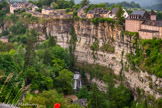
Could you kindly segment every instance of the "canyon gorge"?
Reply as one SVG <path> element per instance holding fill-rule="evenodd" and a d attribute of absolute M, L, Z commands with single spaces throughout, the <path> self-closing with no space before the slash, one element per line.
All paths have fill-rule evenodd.
<path fill-rule="evenodd" d="M 161 93 L 162 85 L 162 78 L 159 78 L 154 75 L 148 73 L 139 69 L 139 71 L 138 72 L 130 69 L 129 64 L 129 63 L 126 58 L 127 54 L 132 52 L 133 54 L 135 51 L 135 46 L 134 42 L 135 40 L 135 36 L 132 36 L 122 35 L 121 31 L 122 32 L 124 28 L 122 26 L 105 22 L 106 23 L 100 23 L 96 26 L 91 20 L 87 20 L 81 19 L 77 21 L 70 19 L 48 19 L 41 23 L 37 23 L 27 24 L 28 28 L 33 29 L 35 29 L 39 34 L 39 42 L 46 40 L 46 34 L 50 34 L 55 37 L 56 40 L 59 45 L 64 48 L 68 48 L 70 42 L 71 36 L 71 29 L 74 28 L 76 33 L 77 39 L 75 54 L 77 58 L 77 62 L 82 63 L 84 63 L 93 64 L 93 63 L 108 67 L 112 69 L 115 75 L 119 75 L 122 74 L 124 78 L 124 82 L 127 87 L 133 91 L 135 98 L 137 93 L 137 88 L 139 88 L 145 92 L 145 95 L 150 95 L 156 98 L 157 99 L 162 97 L 162 91 Z M 94 83 L 96 82 L 98 86 L 101 91 L 105 91 L 105 86 L 104 82 L 97 79 L 98 78 L 93 78 L 92 81 Z M 107 43 L 112 45 L 115 51 L 111 52 L 107 52 L 100 49 L 103 45 L 107 44 Z M 98 42 L 99 46 L 99 50 L 95 51 L 91 51 L 91 46 L 95 43 L 93 42 Z M 9 28 L 10 24 L 5 23 L 7 24 L 4 24 L 4 28 Z M 123 68 L 125 67 L 129 68 L 126 70 Z M 89 75 L 87 72 L 87 76 L 89 80 Z M 150 84 L 152 84 L 152 87 L 150 87 Z"/>

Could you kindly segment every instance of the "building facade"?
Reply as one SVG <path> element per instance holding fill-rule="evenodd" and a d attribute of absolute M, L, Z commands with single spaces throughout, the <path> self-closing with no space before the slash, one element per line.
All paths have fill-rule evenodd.
<path fill-rule="evenodd" d="M 15 11 L 20 9 L 24 9 L 27 10 L 32 9 L 32 6 L 35 6 L 31 3 L 27 2 L 18 2 L 16 3 L 11 3 L 10 6 L 10 13 L 13 14 L 14 14 Z"/>
<path fill-rule="evenodd" d="M 139 32 L 139 37 L 142 39 L 151 39 L 155 37 L 158 38 L 162 38 L 162 21 L 158 20 L 156 20 L 156 14 L 152 9 L 151 12 L 148 13 L 147 11 L 136 11 L 132 12 L 132 13 L 125 21 L 125 31 L 135 32 Z"/>
<path fill-rule="evenodd" d="M 146 20 L 148 21 L 144 21 L 141 25 L 141 30 L 139 30 L 139 37 L 143 39 L 151 39 L 155 37 L 158 38 L 162 38 L 162 21 L 152 20 Z"/>
<path fill-rule="evenodd" d="M 114 8 L 109 12 L 109 16 L 107 17 L 115 19 L 118 11 L 119 9 L 120 8 L 116 7 Z M 123 17 L 126 18 L 129 16 L 126 10 L 123 8 L 124 14 L 123 12 Z"/>
<path fill-rule="evenodd" d="M 15 3 L 13 4 L 11 4 L 10 7 L 10 13 L 13 14 L 14 14 L 14 11 L 22 8 L 21 7 L 19 4 Z"/>
<path fill-rule="evenodd" d="M 88 5 L 85 6 L 80 8 L 79 8 L 77 12 L 77 16 L 82 17 L 80 18 L 86 17 L 86 14 L 84 10 L 88 8 Z"/>
<path fill-rule="evenodd" d="M 54 9 L 49 7 L 44 7 L 42 10 L 42 14 L 49 15 L 54 13 Z"/>
<path fill-rule="evenodd" d="M 34 12 L 38 10 L 39 9 L 38 6 L 33 5 L 32 8 L 33 13 Z"/>
<path fill-rule="evenodd" d="M 93 10 L 89 10 L 86 16 L 88 19 L 100 17 L 105 18 L 111 18 L 115 19 L 118 11 L 120 9 L 118 8 L 113 8 L 112 10 L 108 10 L 103 8 L 96 8 Z M 126 18 L 129 16 L 125 9 L 123 9 L 124 13 L 123 12 L 123 17 Z"/>
<path fill-rule="evenodd" d="M 145 19 L 146 20 L 149 19 L 149 14 L 145 11 L 134 11 L 134 13 L 133 11 L 131 15 L 129 15 L 129 16 L 125 21 L 125 30 L 128 31 L 133 32 L 137 32 L 141 29 L 141 25 Z"/>
<path fill-rule="evenodd" d="M 109 13 L 110 11 L 106 9 L 102 8 L 96 8 L 93 10 L 89 10 L 86 16 L 87 16 L 88 19 L 100 17 L 107 18 L 109 17 Z"/>

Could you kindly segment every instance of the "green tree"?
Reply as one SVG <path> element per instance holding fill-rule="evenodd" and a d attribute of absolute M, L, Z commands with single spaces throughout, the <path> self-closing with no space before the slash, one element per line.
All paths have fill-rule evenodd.
<path fill-rule="evenodd" d="M 65 98 L 64 98 L 62 94 L 57 93 L 57 91 L 55 90 L 50 90 L 48 91 L 44 91 L 37 96 L 34 96 L 28 93 L 24 101 L 26 103 L 31 103 L 31 104 L 33 103 L 38 104 L 38 107 L 42 107 L 51 108 L 57 103 L 60 103 L 61 104 L 61 108 L 82 108 L 84 107 L 77 105 L 79 104 L 74 104 L 76 105 L 68 103 Z"/>
<path fill-rule="evenodd" d="M 77 37 L 75 33 L 75 29 L 73 28 L 72 27 L 71 34 L 71 38 L 69 48 L 69 55 L 70 67 L 69 65 L 70 69 L 74 69 L 73 68 L 76 62 L 75 50 L 76 48 Z"/>
<path fill-rule="evenodd" d="M 10 27 L 10 30 L 12 33 L 17 35 L 18 34 L 25 34 L 27 28 L 25 27 L 21 21 L 18 22 L 14 25 Z"/>
<path fill-rule="evenodd" d="M 52 74 L 55 74 L 56 78 L 59 74 L 59 70 L 60 71 L 64 69 L 68 67 L 67 66 L 64 60 L 59 59 L 55 59 L 51 61 L 53 62 L 52 70 L 54 73 Z"/>
<path fill-rule="evenodd" d="M 88 100 L 89 100 L 91 96 L 91 91 L 90 93 L 84 85 L 77 94 L 78 98 L 84 98 Z"/>
<path fill-rule="evenodd" d="M 48 90 L 53 88 L 53 79 L 49 76 L 44 76 L 46 75 L 41 72 L 37 73 L 39 72 L 35 72 L 35 76 L 34 73 L 32 73 L 32 77 L 34 75 L 34 78 L 32 79 L 30 85 L 31 83 L 31 89 L 34 90 L 40 90 L 38 91 Z"/>
<path fill-rule="evenodd" d="M 49 36 L 48 47 L 52 47 L 56 45 L 56 41 L 54 37 L 50 35 Z"/>
<path fill-rule="evenodd" d="M 1 82 L 3 85 L 0 84 L 0 89 L 1 87 L 0 91 L 0 95 L 1 99 L 0 97 L 0 102 L 15 104 L 17 104 L 19 100 L 21 97 L 22 93 L 24 90 L 24 86 L 23 79 L 19 76 L 21 76 L 21 73 L 17 74 L 13 73 L 11 73 L 6 77 L 4 78 L 6 79 Z"/>
<path fill-rule="evenodd" d="M 125 107 L 128 106 L 126 107 L 130 106 L 133 99 L 133 97 L 129 89 L 125 88 L 123 84 L 122 84 L 118 87 L 113 89 L 113 91 L 111 95 L 111 99 L 110 102 L 112 107 Z"/>
<path fill-rule="evenodd" d="M 121 7 L 123 6 L 119 6 L 119 9 L 116 16 L 118 20 L 118 24 L 123 24 L 125 20 L 123 16 L 124 12 L 123 8 Z"/>
<path fill-rule="evenodd" d="M 25 61 L 24 66 L 24 71 L 23 69 L 24 73 L 26 70 L 26 68 L 31 67 L 33 66 L 34 62 L 35 51 L 34 50 L 34 46 L 37 40 L 37 37 L 36 36 L 38 35 L 36 31 L 32 30 L 31 31 L 27 31 L 26 35 L 28 36 L 27 44 L 25 56 L 25 60 L 23 61 Z M 26 73 L 25 73 L 26 77 L 25 75 L 25 82 L 27 86 L 29 84 L 31 80 L 30 79 L 27 75 Z"/>
<path fill-rule="evenodd" d="M 113 76 L 107 75 L 105 75 L 104 78 L 108 85 L 107 84 L 107 89 L 106 96 L 108 101 L 109 99 L 110 105 L 111 108 L 112 106 L 111 105 L 111 101 L 113 97 L 112 96 L 113 92 L 114 94 L 114 89 L 115 85 L 114 87 L 114 81 L 112 77 Z"/>
<path fill-rule="evenodd" d="M 89 5 L 90 1 L 88 0 L 82 0 L 80 4 L 83 6 L 81 7 L 88 5 Z"/>
<path fill-rule="evenodd" d="M 47 91 L 44 91 L 37 96 L 35 96 L 28 94 L 28 96 L 25 100 L 25 102 L 29 103 L 33 103 L 38 104 L 38 107 L 45 106 L 43 107 L 51 108 L 55 105 L 53 104 L 60 103 L 61 105 L 61 107 L 66 108 L 67 103 L 66 102 L 62 95 L 58 94 L 56 90 L 51 90 Z"/>
<path fill-rule="evenodd" d="M 92 88 L 92 94 L 91 99 L 90 99 L 88 104 L 88 108 L 107 108 L 108 106 L 104 97 L 104 95 L 102 95 L 102 94 L 98 89 L 96 84 L 94 84 Z"/>
<path fill-rule="evenodd" d="M 5 73 L 5 75 L 7 75 L 11 73 L 12 71 L 14 73 L 18 73 L 20 69 L 19 70 L 19 66 L 14 62 L 14 59 L 12 55 L 8 53 L 0 53 L 0 69 L 4 71 Z"/>
<path fill-rule="evenodd" d="M 3 43 L 1 40 L 0 43 L 0 52 L 8 52 L 12 49 L 15 49 L 15 46 L 11 43 Z"/>
<path fill-rule="evenodd" d="M 56 78 L 56 79 L 59 83 L 60 84 L 60 88 L 62 88 L 65 94 L 67 94 L 71 93 L 73 89 L 72 90 L 72 85 L 73 81 L 71 80 L 73 80 L 73 76 L 74 74 L 70 71 L 66 69 L 63 70 L 59 72 L 59 76 L 57 77 Z"/>
<path fill-rule="evenodd" d="M 52 2 L 51 6 L 52 4 L 52 8 L 57 9 L 59 8 L 59 5 L 54 2 Z"/>

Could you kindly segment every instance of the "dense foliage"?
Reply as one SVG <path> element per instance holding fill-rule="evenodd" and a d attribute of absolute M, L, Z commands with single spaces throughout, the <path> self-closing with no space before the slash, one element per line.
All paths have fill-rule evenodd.
<path fill-rule="evenodd" d="M 0 41 L 0 52 L 8 52 L 12 49 L 15 49 L 15 46 L 11 43 L 4 43 Z"/>
<path fill-rule="evenodd" d="M 108 84 L 107 88 L 107 92 L 105 93 L 100 92 L 95 84 L 92 86 L 90 86 L 90 91 L 88 91 L 84 86 L 77 94 L 79 98 L 86 98 L 89 102 L 88 107 L 91 108 L 111 108 L 131 106 L 131 104 L 133 100 L 132 93 L 126 88 L 125 88 L 123 84 L 122 84 L 117 87 L 115 87 L 115 81 L 118 80 L 119 80 L 119 78 L 113 74 L 112 70 L 105 67 L 99 65 L 81 64 L 76 66 L 84 73 L 85 72 L 89 72 L 91 78 L 95 78 L 99 79 L 103 81 L 107 84 Z M 89 87 L 88 84 L 87 87 Z"/>
<path fill-rule="evenodd" d="M 106 22 L 112 25 L 112 27 L 115 23 L 115 20 L 111 18 L 93 18 L 91 21 L 96 25 L 100 24 L 98 23 L 102 23 Z"/>
<path fill-rule="evenodd" d="M 90 4 L 90 0 L 82 0 L 80 4 L 82 5 L 82 7 Z"/>
<path fill-rule="evenodd" d="M 9 6 L 7 2 L 0 2 L 0 27 L 3 27 L 4 23 L 4 19 L 7 13 L 9 13 Z"/>
<path fill-rule="evenodd" d="M 31 94 L 27 94 L 26 99 L 25 97 L 25 102 L 31 103 L 31 104 L 35 103 L 33 104 L 38 104 L 38 105 L 37 107 L 35 106 L 34 108 L 41 107 L 52 108 L 53 108 L 53 107 L 55 103 L 59 103 L 61 104 L 61 108 L 84 108 L 82 107 L 77 104 L 73 105 L 69 103 L 71 102 L 66 101 L 66 100 L 62 94 L 60 94 L 55 90 L 50 90 L 48 91 L 44 91 L 37 96 L 35 96 Z M 34 107 L 30 107 L 32 108 Z"/>
<path fill-rule="evenodd" d="M 162 19 L 162 12 L 158 11 L 157 14 L 157 19 L 160 20 Z"/>
<path fill-rule="evenodd" d="M 122 6 L 119 6 L 119 10 L 118 10 L 116 15 L 117 19 L 117 24 L 121 24 L 121 25 L 125 22 L 125 18 L 123 16 L 124 12 Z"/>
<path fill-rule="evenodd" d="M 69 48 L 64 49 L 60 46 L 56 44 L 55 36 L 45 33 L 46 40 L 39 44 L 39 34 L 37 31 L 27 28 L 27 24 L 33 24 L 37 23 L 44 24 L 46 20 L 33 17 L 32 15 L 19 10 L 17 12 L 22 14 L 18 16 L 14 14 L 10 15 L 5 15 L 9 12 L 9 8 L 8 3 L 4 2 L 0 4 L 0 25 L 3 29 L 4 20 L 8 22 L 8 24 L 12 23 L 13 25 L 9 28 L 2 30 L 1 36 L 7 36 L 9 39 L 9 43 L 4 43 L 0 41 L 0 102 L 8 103 L 12 104 L 16 104 L 20 101 L 23 101 L 25 103 L 31 103 L 37 104 L 41 107 L 45 107 L 50 108 L 56 103 L 60 103 L 62 108 L 83 108 L 77 104 L 74 105 L 63 97 L 66 95 L 73 94 L 73 90 L 72 86 L 73 82 L 74 70 L 77 69 L 81 72 L 82 77 L 84 86 L 81 90 L 76 93 L 79 99 L 83 98 L 87 99 L 88 103 L 88 108 L 122 108 L 126 107 L 135 108 L 153 108 L 149 106 L 147 101 L 154 100 L 155 106 L 160 108 L 162 104 L 162 100 L 158 98 L 157 102 L 152 96 L 145 97 L 149 99 L 138 101 L 133 101 L 133 97 L 131 91 L 124 86 L 121 77 L 115 75 L 112 69 L 102 66 L 98 64 L 82 64 L 76 65 L 77 57 L 76 59 L 75 53 L 77 38 L 74 27 L 71 31 L 71 38 L 69 44 Z M 162 39 L 154 39 L 152 40 L 141 40 L 141 47 L 139 43 L 136 48 L 136 54 L 131 54 L 127 55 L 127 58 L 130 63 L 130 68 L 135 70 L 137 65 L 143 70 L 162 78 L 162 55 Z M 89 4 L 89 0 L 82 0 L 81 4 L 74 5 L 74 0 L 39 0 L 33 3 L 37 5 L 41 8 L 44 5 L 53 7 L 55 9 L 65 9 L 68 13 L 71 9 L 74 10 L 73 15 L 74 19 L 78 20 L 77 13 L 78 8 L 85 5 Z M 104 45 L 99 48 L 99 44 L 97 40 L 90 47 L 93 52 L 93 56 L 99 50 L 104 51 L 110 53 L 114 53 L 115 50 L 113 45 L 109 43 L 105 43 Z M 96 84 L 90 84 L 87 79 L 85 73 L 90 73 L 90 80 L 96 78 L 103 81 L 107 86 L 107 92 L 101 92 L 98 88 Z M 115 20 L 108 18 L 95 18 L 91 20 L 96 26 L 100 23 L 108 22 L 112 28 L 116 22 Z M 117 15 L 117 23 L 121 24 L 123 23 L 123 19 L 122 15 L 123 11 L 121 6 L 116 6 L 120 8 Z M 84 11 L 92 10 L 98 7 L 102 7 L 106 9 L 108 7 L 104 4 L 90 4 L 88 8 Z M 127 32 L 122 32 L 122 35 L 133 36 L 138 37 L 138 33 L 134 32 L 129 32 L 125 31 Z M 129 5 L 123 1 L 123 6 L 132 7 L 133 4 L 135 9 L 139 5 L 134 3 L 133 2 Z M 141 90 L 137 89 L 139 97 L 141 97 Z M 157 17 L 160 18 L 161 17 L 161 13 L 159 12 Z M 114 4 L 111 8 L 115 7 Z M 119 85 L 119 80 L 121 82 Z"/>
<path fill-rule="evenodd" d="M 13 48 L 10 52 L 4 52 L 0 53 L 0 69 L 1 75 L 3 75 L 1 80 L 0 87 L 4 88 L 5 89 L 1 89 L 1 102 L 11 102 L 15 100 L 15 95 L 18 95 L 17 92 L 20 92 L 22 83 L 23 81 L 25 85 L 30 85 L 30 90 L 37 90 L 41 91 L 48 90 L 54 88 L 58 88 L 58 91 L 63 93 L 68 94 L 72 92 L 72 88 L 71 83 L 73 77 L 73 73 L 69 70 L 68 69 L 70 65 L 68 57 L 70 57 L 68 54 L 67 50 L 65 50 L 59 46 L 57 45 L 51 46 L 50 41 L 51 40 L 48 40 L 43 43 L 37 48 L 36 52 L 34 51 L 32 46 L 33 44 L 31 40 L 30 41 L 30 36 L 28 36 L 28 41 L 26 45 L 26 50 L 25 54 L 23 51 L 23 47 L 19 47 L 14 50 Z M 18 88 L 14 89 L 15 84 L 17 84 L 15 81 L 19 81 L 20 82 L 19 86 L 15 85 Z M 8 95 L 12 96 L 14 97 L 10 97 L 10 100 L 7 98 L 2 97 Z M 2 51 L 9 51 L 7 50 L 3 50 L 2 48 Z M 6 82 L 5 79 L 6 77 L 10 77 L 6 79 Z M 16 49 L 17 53 L 14 53 Z M 33 36 L 34 36 L 32 32 L 31 32 Z M 9 85 L 13 84 L 13 86 Z M 12 81 L 8 80 L 11 79 Z M 8 89 L 5 88 L 8 87 Z M 53 105 L 52 102 L 51 105 Z"/>
<path fill-rule="evenodd" d="M 108 68 L 104 66 L 101 66 L 98 64 L 93 65 L 95 64 L 90 65 L 92 64 L 88 64 L 84 63 L 86 64 L 78 64 L 77 66 L 80 70 L 84 72 L 88 72 L 90 75 L 90 77 L 91 79 L 96 77 L 96 78 L 104 81 L 107 82 L 107 79 L 105 79 L 109 76 L 113 77 L 114 79 L 118 79 L 118 76 L 116 76 L 113 74 L 113 70 L 110 68 Z"/>
<path fill-rule="evenodd" d="M 142 49 L 141 50 L 137 48 L 136 50 L 136 54 L 135 55 L 131 54 L 128 54 L 127 57 L 128 60 L 131 64 L 131 68 L 134 69 L 136 68 L 136 65 L 140 67 L 143 71 L 146 71 L 159 77 L 162 77 L 162 40 L 160 39 L 155 39 L 155 38 L 151 40 L 141 40 Z"/>
<path fill-rule="evenodd" d="M 96 8 L 105 8 L 106 9 L 107 8 L 106 4 L 90 4 L 87 9 L 85 9 L 86 14 L 89 10 L 94 10 Z"/>
<path fill-rule="evenodd" d="M 139 33 L 137 32 L 132 32 L 126 31 L 122 31 L 121 34 L 122 36 L 126 35 L 125 36 L 133 37 L 134 41 L 131 43 L 137 43 L 137 41 L 139 38 Z"/>
<path fill-rule="evenodd" d="M 72 85 L 73 73 L 68 69 L 72 69 L 74 65 L 75 59 L 74 54 L 76 38 L 75 35 L 74 30 L 72 30 L 73 40 L 72 38 L 71 43 L 70 52 L 68 49 L 64 49 L 57 45 L 55 40 L 52 35 L 47 36 L 48 40 L 45 41 L 41 44 L 36 45 L 38 33 L 34 30 L 28 30 L 25 25 L 21 22 L 18 22 L 12 26 L 9 30 L 10 32 L 8 35 L 10 41 L 16 43 L 14 44 L 10 43 L 6 43 L 0 42 L 0 71 L 1 75 L 0 80 L 0 93 L 1 99 L 0 101 L 3 102 L 7 103 L 8 102 L 12 104 L 12 103 L 17 102 L 16 103 L 22 98 L 24 90 L 26 91 L 30 90 L 32 91 L 37 90 L 40 92 L 51 89 L 57 89 L 59 93 L 61 93 L 68 94 L 72 92 Z M 75 105 L 71 105 L 68 103 L 69 104 L 68 108 L 72 108 L 76 106 Z M 23 38 L 21 37 L 25 37 L 25 41 Z M 53 105 L 53 103 L 50 104 Z M 80 108 L 79 105 L 78 108 Z"/>
<path fill-rule="evenodd" d="M 91 48 L 92 51 L 98 51 L 99 49 L 99 42 L 97 41 L 93 43 L 90 48 Z"/>
<path fill-rule="evenodd" d="M 75 5 L 74 0 L 40 0 L 36 1 L 30 1 L 39 7 L 42 8 L 44 5 L 53 7 L 55 9 L 62 9 L 71 8 Z"/>
<path fill-rule="evenodd" d="M 21 94 L 24 90 L 25 88 L 23 80 L 23 77 L 19 77 L 22 75 L 21 70 L 21 65 L 18 64 L 20 63 L 19 61 L 21 57 L 19 57 L 19 54 L 15 52 L 15 50 L 16 46 L 11 43 L 2 43 L 0 40 L 0 89 L 0 102 L 10 103 L 14 103 L 16 104 L 19 100 L 21 96 Z M 17 52 L 19 52 L 20 51 L 18 47 L 17 50 L 18 48 Z"/>
<path fill-rule="evenodd" d="M 114 53 L 115 52 L 115 48 L 112 44 L 111 42 L 109 43 L 102 44 L 104 45 L 100 47 L 102 48 L 100 48 L 101 50 L 101 51 L 109 53 Z"/>

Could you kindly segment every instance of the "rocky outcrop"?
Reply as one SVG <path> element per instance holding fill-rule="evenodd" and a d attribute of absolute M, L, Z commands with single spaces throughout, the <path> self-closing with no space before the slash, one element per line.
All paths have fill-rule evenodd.
<path fill-rule="evenodd" d="M 47 20 L 43 22 L 45 23 L 40 24 L 34 23 L 36 24 L 30 24 L 27 26 L 31 29 L 34 29 L 38 31 L 39 35 L 39 40 L 41 41 L 46 40 L 47 37 L 45 36 L 50 34 L 55 37 L 56 37 L 57 43 L 61 45 L 61 46 L 65 48 L 69 45 L 67 45 L 68 41 L 66 41 L 70 39 L 70 32 L 73 26 L 73 20 L 68 19 L 70 20 L 63 19 L 65 20 L 54 19 L 56 20 Z"/>
<path fill-rule="evenodd" d="M 125 77 L 125 82 L 128 87 L 133 90 L 136 95 L 136 89 L 139 88 L 144 90 L 146 94 L 150 94 L 154 96 L 156 98 L 162 97 L 162 95 L 159 90 L 162 86 L 162 79 L 157 77 L 153 75 L 150 75 L 146 72 L 136 72 L 129 69 L 128 70 L 128 71 L 123 70 L 123 67 L 121 61 L 124 63 L 128 63 L 125 56 L 127 53 L 134 52 L 134 43 L 133 45 L 134 38 L 129 36 L 125 36 L 121 35 L 122 27 L 116 25 L 112 26 L 111 24 L 105 23 L 99 23 L 97 26 L 93 24 L 90 20 L 82 20 L 78 21 L 68 20 L 55 20 L 53 21 L 48 21 L 44 24 L 40 25 L 39 24 L 35 25 L 29 25 L 29 28 L 34 28 L 39 31 L 40 35 L 40 39 L 44 40 L 45 38 L 45 33 L 51 33 L 51 35 L 55 36 L 57 40 L 57 43 L 63 47 L 63 48 L 67 48 L 70 40 L 70 32 L 72 28 L 73 27 L 74 27 L 76 32 L 77 38 L 76 50 L 75 55 L 76 55 L 79 62 L 87 62 L 91 64 L 96 63 L 97 63 L 104 66 L 110 67 L 114 70 L 114 74 L 119 75 L 121 71 L 122 73 Z M 95 53 L 95 61 L 92 52 L 93 52 L 90 47 L 97 39 L 99 43 L 100 48 L 104 43 L 107 43 L 111 42 L 115 48 L 115 52 L 113 53 L 109 53 L 101 51 L 100 50 Z M 96 80 L 98 79 L 93 79 L 93 82 L 97 82 L 98 85 L 100 89 L 104 89 L 105 88 L 103 83 L 99 83 L 103 81 Z M 150 87 L 150 84 L 152 84 L 152 87 Z"/>
<path fill-rule="evenodd" d="M 122 27 L 116 25 L 112 26 L 111 24 L 105 23 L 99 23 L 97 26 L 93 24 L 90 20 L 83 20 L 75 21 L 68 19 L 67 21 L 66 19 L 62 20 L 56 19 L 58 20 L 48 20 L 46 21 L 42 24 L 30 24 L 28 25 L 30 29 L 34 29 L 38 31 L 39 33 L 39 37 L 40 41 L 42 41 L 46 39 L 46 35 L 44 34 L 50 34 L 56 37 L 57 43 L 63 47 L 63 48 L 67 48 L 71 37 L 70 33 L 72 28 L 74 27 L 76 32 L 77 38 L 76 50 L 75 55 L 77 56 L 78 62 L 87 62 L 91 64 L 96 63 L 97 63 L 104 66 L 111 67 L 114 71 L 115 74 L 118 75 L 122 73 L 125 77 L 125 82 L 128 87 L 133 90 L 136 95 L 136 89 L 139 88 L 145 91 L 146 94 L 150 94 L 154 96 L 156 98 L 162 97 L 161 91 L 162 89 L 162 78 L 157 78 L 156 76 L 148 74 L 147 72 L 143 72 L 141 71 L 139 72 L 133 71 L 129 69 L 125 71 L 122 64 L 128 64 L 126 58 L 126 54 L 132 52 L 134 52 L 134 49 L 135 45 L 133 44 L 134 38 L 129 36 L 121 35 Z M 98 42 L 100 47 L 106 43 L 110 43 L 114 45 L 115 51 L 114 53 L 110 53 L 104 52 L 100 50 L 96 52 L 95 53 L 95 60 L 93 52 L 90 47 L 92 46 L 92 44 L 97 40 Z M 98 83 L 98 84 L 102 90 L 104 84 Z M 100 82 L 96 79 L 94 79 L 94 82 Z"/>

